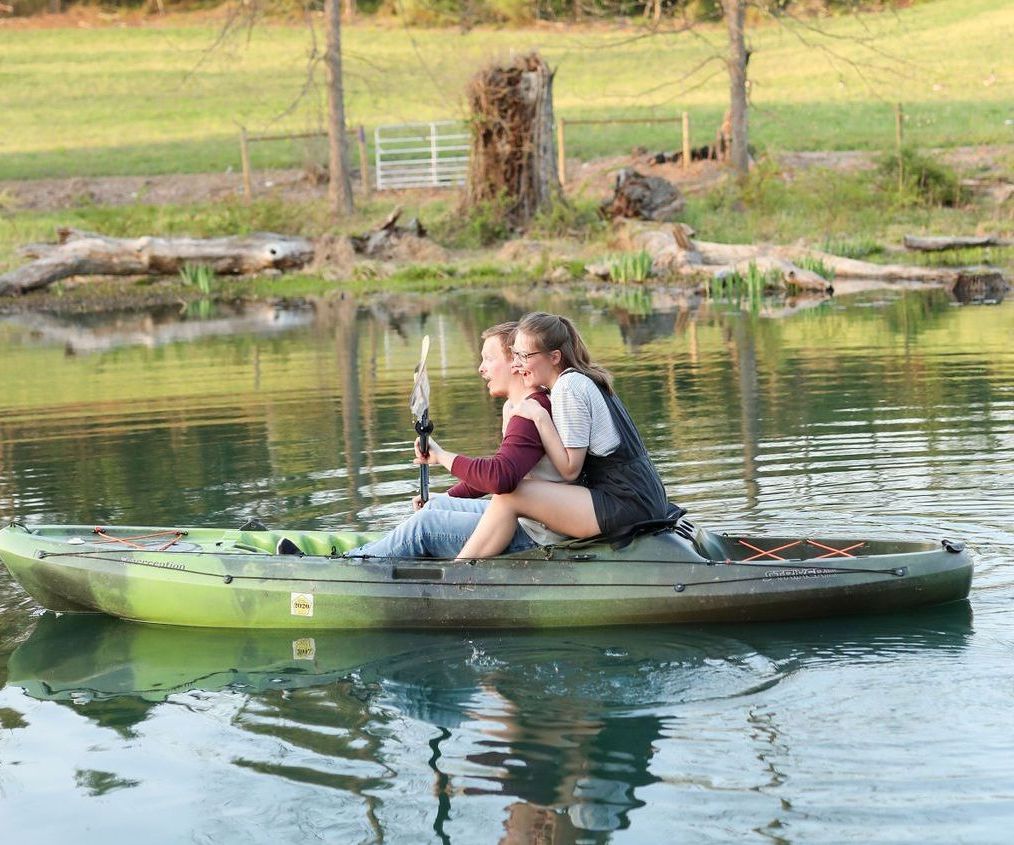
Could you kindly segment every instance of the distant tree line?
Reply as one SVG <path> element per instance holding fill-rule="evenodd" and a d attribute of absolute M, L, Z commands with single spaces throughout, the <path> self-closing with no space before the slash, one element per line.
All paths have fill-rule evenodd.
<path fill-rule="evenodd" d="M 681 19 L 689 22 L 718 21 L 723 17 L 722 0 L 342 0 L 346 19 L 359 15 L 397 17 L 410 24 L 470 26 L 487 23 L 505 23 L 522 24 L 537 21 L 573 21 L 616 18 Z M 769 14 L 836 14 L 892 5 L 889 0 L 750 0 L 748 5 Z M 217 5 L 205 0 L 103 0 L 102 9 L 149 9 L 154 12 L 191 10 Z M 93 0 L 3 0 L 18 15 L 58 13 L 76 5 L 94 5 Z M 244 6 L 257 7 L 266 14 L 291 12 L 297 10 L 323 10 L 325 0 L 243 0 Z"/>

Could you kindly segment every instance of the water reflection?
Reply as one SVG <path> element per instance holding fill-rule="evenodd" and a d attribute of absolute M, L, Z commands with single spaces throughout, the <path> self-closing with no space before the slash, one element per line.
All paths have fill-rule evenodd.
<path fill-rule="evenodd" d="M 460 806 L 486 796 L 501 802 L 504 842 L 603 840 L 606 833 L 627 828 L 660 777 L 654 758 L 688 729 L 687 709 L 752 698 L 801 672 L 962 651 L 972 633 L 970 607 L 964 602 L 919 614 L 788 625 L 730 626 L 502 633 L 338 632 L 296 638 L 285 632 L 184 629 L 139 625 L 96 616 L 46 614 L 9 659 L 9 683 L 36 699 L 59 702 L 98 725 L 135 739 L 151 733 L 139 727 L 173 705 L 206 710 L 227 703 L 233 729 L 271 741 L 269 745 L 230 739 L 234 766 L 293 783 L 323 787 L 356 796 L 371 827 L 381 839 L 389 812 L 381 796 L 396 783 L 428 775 L 431 828 L 442 841 L 450 841 Z M 777 786 L 785 741 L 772 714 L 754 710 L 749 714 L 760 769 Z M 123 788 L 124 775 L 99 771 L 80 788 Z"/>
<path fill-rule="evenodd" d="M 510 291 L 446 297 L 389 297 L 364 304 L 340 298 L 318 306 L 309 321 L 275 333 L 243 332 L 148 348 L 111 347 L 71 358 L 12 323 L 0 323 L 0 348 L 8 365 L 0 373 L 0 516 L 66 522 L 239 524 L 252 516 L 307 528 L 385 528 L 403 518 L 414 485 L 406 397 L 421 334 L 434 337 L 432 414 L 447 446 L 473 455 L 492 451 L 500 435 L 497 411 L 474 372 L 481 328 L 539 306 L 575 314 L 597 357 L 615 371 L 618 389 L 639 425 L 674 499 L 691 508 L 700 521 L 739 520 L 730 530 L 757 530 L 792 510 L 831 513 L 845 499 L 856 514 L 876 514 L 911 495 L 956 483 L 944 470 L 959 459 L 973 469 L 989 459 L 1011 455 L 1012 360 L 1001 340 L 1009 330 L 1010 308 L 956 309 L 943 291 L 831 303 L 776 321 L 713 302 L 660 302 L 641 291 L 562 298 L 552 292 Z M 869 533 L 886 527 L 875 519 L 857 530 Z M 982 485 L 977 475 L 963 480 L 971 490 Z"/>
<path fill-rule="evenodd" d="M 538 307 L 575 315 L 597 358 L 610 367 L 671 493 L 705 526 L 748 533 L 795 534 L 821 527 L 884 538 L 965 537 L 979 552 L 972 597 L 977 615 L 973 637 L 965 605 L 926 616 L 793 625 L 534 634 L 349 634 L 303 638 L 268 633 L 163 631 L 94 619 L 34 619 L 35 607 L 0 568 L 0 711 L 3 811 L 51 840 L 115 821 L 139 837 L 149 835 L 153 816 L 171 841 L 268 841 L 280 820 L 302 842 L 308 832 L 331 841 L 605 841 L 628 826 L 641 842 L 759 835 L 777 840 L 862 839 L 874 828 L 894 839 L 999 841 L 991 814 L 971 815 L 975 802 L 1005 800 L 1014 777 L 1003 679 L 1009 676 L 1014 440 L 1014 305 L 959 307 L 943 292 L 866 295 L 770 319 L 775 303 L 753 309 L 706 301 L 619 301 L 609 293 L 516 289 L 459 295 L 331 301 L 298 325 L 153 344 L 100 343 L 88 354 L 65 355 L 66 336 L 43 336 L 8 320 L 0 326 L 0 519 L 98 524 L 238 524 L 257 514 L 270 524 L 317 528 L 385 528 L 405 517 L 415 486 L 407 394 L 422 334 L 429 333 L 433 414 L 444 444 L 467 454 L 492 452 L 501 434 L 498 410 L 474 374 L 480 329 Z"/>
<path fill-rule="evenodd" d="M 31 342 L 48 345 L 62 345 L 67 355 L 99 353 L 126 346 L 141 346 L 152 348 L 174 343 L 191 342 L 209 337 L 248 334 L 267 335 L 284 332 L 309 324 L 315 319 L 311 308 L 286 308 L 270 303 L 212 303 L 206 299 L 179 307 L 161 307 L 145 311 L 107 312 L 69 316 L 59 316 L 46 313 L 29 313 L 7 318 L 8 322 L 27 332 Z"/>

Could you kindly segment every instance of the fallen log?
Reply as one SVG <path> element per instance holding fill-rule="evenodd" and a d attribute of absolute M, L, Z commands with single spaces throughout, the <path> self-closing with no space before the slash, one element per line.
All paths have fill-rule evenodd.
<path fill-rule="evenodd" d="M 36 256 L 33 262 L 0 275 L 0 295 L 15 295 L 46 286 L 61 279 L 82 275 L 173 275 L 187 265 L 207 265 L 219 274 L 249 274 L 271 269 L 283 270 L 301 268 L 314 257 L 314 245 L 308 239 L 269 233 L 258 233 L 242 236 L 203 239 L 142 237 L 132 239 L 116 238 L 70 229 L 59 229 L 59 243 L 55 245 L 32 245 L 30 254 Z"/>
<path fill-rule="evenodd" d="M 707 276 L 721 278 L 734 272 L 743 275 L 749 274 L 751 263 L 762 273 L 777 271 L 785 287 L 820 293 L 827 293 L 832 286 L 829 281 L 813 271 L 797 265 L 788 257 L 779 255 L 769 249 L 746 245 L 717 244 L 691 239 L 692 231 L 684 224 L 662 227 L 639 226 L 633 224 L 628 226 L 626 234 L 633 248 L 645 250 L 652 258 L 652 271 L 657 275 L 679 275 L 691 277 Z"/>
<path fill-rule="evenodd" d="M 734 271 L 742 273 L 753 262 L 759 270 L 780 269 L 786 278 L 787 286 L 816 291 L 830 288 L 830 283 L 818 274 L 799 266 L 804 260 L 819 261 L 841 280 L 858 279 L 885 282 L 914 282 L 941 285 L 953 290 L 959 285 L 1006 290 L 1007 282 L 999 271 L 986 267 L 924 267 L 895 264 L 878 264 L 846 258 L 801 246 L 783 246 L 715 243 L 690 238 L 692 232 L 683 224 L 664 226 L 628 221 L 619 233 L 621 242 L 633 249 L 643 249 L 652 256 L 654 272 L 689 276 L 705 274 L 715 276 Z"/>
<path fill-rule="evenodd" d="M 792 261 L 807 259 L 820 261 L 835 273 L 836 278 L 878 279 L 885 281 L 914 281 L 933 282 L 949 284 L 956 280 L 959 268 L 936 268 L 894 264 L 881 264 L 845 258 L 821 251 L 799 246 L 734 245 L 696 241 L 695 245 L 707 264 L 729 264 L 766 256 L 780 257 Z"/>
<path fill-rule="evenodd" d="M 955 249 L 996 246 L 1006 247 L 1014 245 L 1014 240 L 1001 238 L 995 235 L 975 236 L 927 236 L 905 235 L 903 241 L 905 249 L 931 252 Z"/>

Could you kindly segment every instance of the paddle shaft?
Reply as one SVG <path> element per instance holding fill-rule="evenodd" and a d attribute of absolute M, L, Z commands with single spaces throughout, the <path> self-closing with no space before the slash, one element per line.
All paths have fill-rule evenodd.
<path fill-rule="evenodd" d="M 425 458 L 429 457 L 428 439 L 434 427 L 429 418 L 428 410 L 429 402 L 429 384 L 426 372 L 426 361 L 430 344 L 429 335 L 424 335 L 421 344 L 420 358 L 414 374 L 414 385 L 410 403 L 415 419 L 414 428 L 419 437 L 419 448 L 421 455 Z M 428 465 L 420 463 L 420 497 L 423 503 L 427 502 L 429 497 L 429 476 Z"/>
<path fill-rule="evenodd" d="M 429 435 L 434 431 L 434 426 L 428 415 L 427 410 L 420 419 L 415 422 L 415 430 L 419 437 L 419 445 L 420 451 L 423 457 L 428 457 L 429 453 L 428 444 Z M 428 501 L 429 495 L 429 468 L 427 464 L 420 464 L 420 498 L 424 503 Z"/>

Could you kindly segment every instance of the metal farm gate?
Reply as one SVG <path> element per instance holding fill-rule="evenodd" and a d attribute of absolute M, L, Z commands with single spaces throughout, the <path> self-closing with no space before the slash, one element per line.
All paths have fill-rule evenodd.
<path fill-rule="evenodd" d="M 464 124 L 457 121 L 436 121 L 438 122 L 379 126 L 375 131 L 375 173 L 377 190 L 424 187 L 447 187 L 461 185 L 466 181 L 469 158 L 469 134 Z"/>

